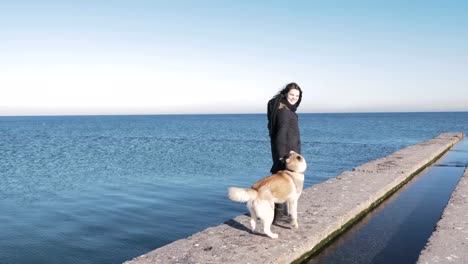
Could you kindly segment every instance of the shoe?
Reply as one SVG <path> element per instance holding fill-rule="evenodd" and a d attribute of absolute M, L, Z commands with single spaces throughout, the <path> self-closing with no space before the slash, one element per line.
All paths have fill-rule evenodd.
<path fill-rule="evenodd" d="M 273 223 L 278 224 L 288 224 L 292 223 L 292 217 L 289 215 L 275 215 L 273 222 Z"/>

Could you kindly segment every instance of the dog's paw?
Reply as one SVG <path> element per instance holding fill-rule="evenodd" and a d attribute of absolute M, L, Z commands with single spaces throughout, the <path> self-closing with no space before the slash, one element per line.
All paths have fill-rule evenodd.
<path fill-rule="evenodd" d="M 253 219 L 250 220 L 251 227 L 251 231 L 254 232 L 256 228 L 256 221 Z"/>
<path fill-rule="evenodd" d="M 274 233 L 271 233 L 266 235 L 270 236 L 269 237 L 274 239 L 278 238 L 278 234 Z"/>
<path fill-rule="evenodd" d="M 297 220 L 296 220 L 292 222 L 294 223 L 293 224 L 294 228 L 298 229 L 299 227 Z"/>

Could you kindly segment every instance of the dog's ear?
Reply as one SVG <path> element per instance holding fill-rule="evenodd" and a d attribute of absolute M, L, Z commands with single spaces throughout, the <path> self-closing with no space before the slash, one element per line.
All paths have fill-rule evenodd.
<path fill-rule="evenodd" d="M 284 157 L 282 157 L 279 159 L 283 167 L 285 166 L 288 161 L 288 158 L 286 154 Z"/>
<path fill-rule="evenodd" d="M 282 163 L 284 167 L 289 161 L 289 157 L 287 156 L 285 156 L 281 158 L 280 159 L 281 165 Z"/>

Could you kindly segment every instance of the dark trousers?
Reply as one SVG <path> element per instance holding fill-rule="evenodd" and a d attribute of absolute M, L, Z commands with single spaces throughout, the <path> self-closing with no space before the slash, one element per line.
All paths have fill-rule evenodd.
<path fill-rule="evenodd" d="M 284 162 L 281 161 L 279 155 L 276 151 L 276 150 L 272 141 L 271 142 L 271 150 L 273 163 L 272 167 L 270 171 L 273 175 L 274 174 L 281 170 L 286 170 Z M 275 220 L 279 220 L 288 216 L 288 210 L 286 202 L 281 204 L 275 204 L 274 218 Z"/>
<path fill-rule="evenodd" d="M 285 218 L 289 215 L 288 210 L 287 203 L 282 203 L 280 204 L 275 204 L 274 219 L 276 220 L 280 220 Z"/>
<path fill-rule="evenodd" d="M 272 158 L 273 164 L 270 170 L 271 173 L 273 174 L 281 170 L 285 170 L 285 166 L 284 162 L 281 161 L 279 155 L 276 151 L 276 149 L 274 146 L 273 142 L 272 141 L 270 142 L 271 148 Z"/>

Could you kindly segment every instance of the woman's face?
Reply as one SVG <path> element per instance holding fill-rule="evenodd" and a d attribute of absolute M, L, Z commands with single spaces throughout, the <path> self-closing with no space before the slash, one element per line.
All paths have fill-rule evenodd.
<path fill-rule="evenodd" d="M 295 105 L 299 99 L 300 93 L 300 91 L 296 89 L 290 89 L 288 93 L 287 94 L 287 100 L 291 105 Z"/>

